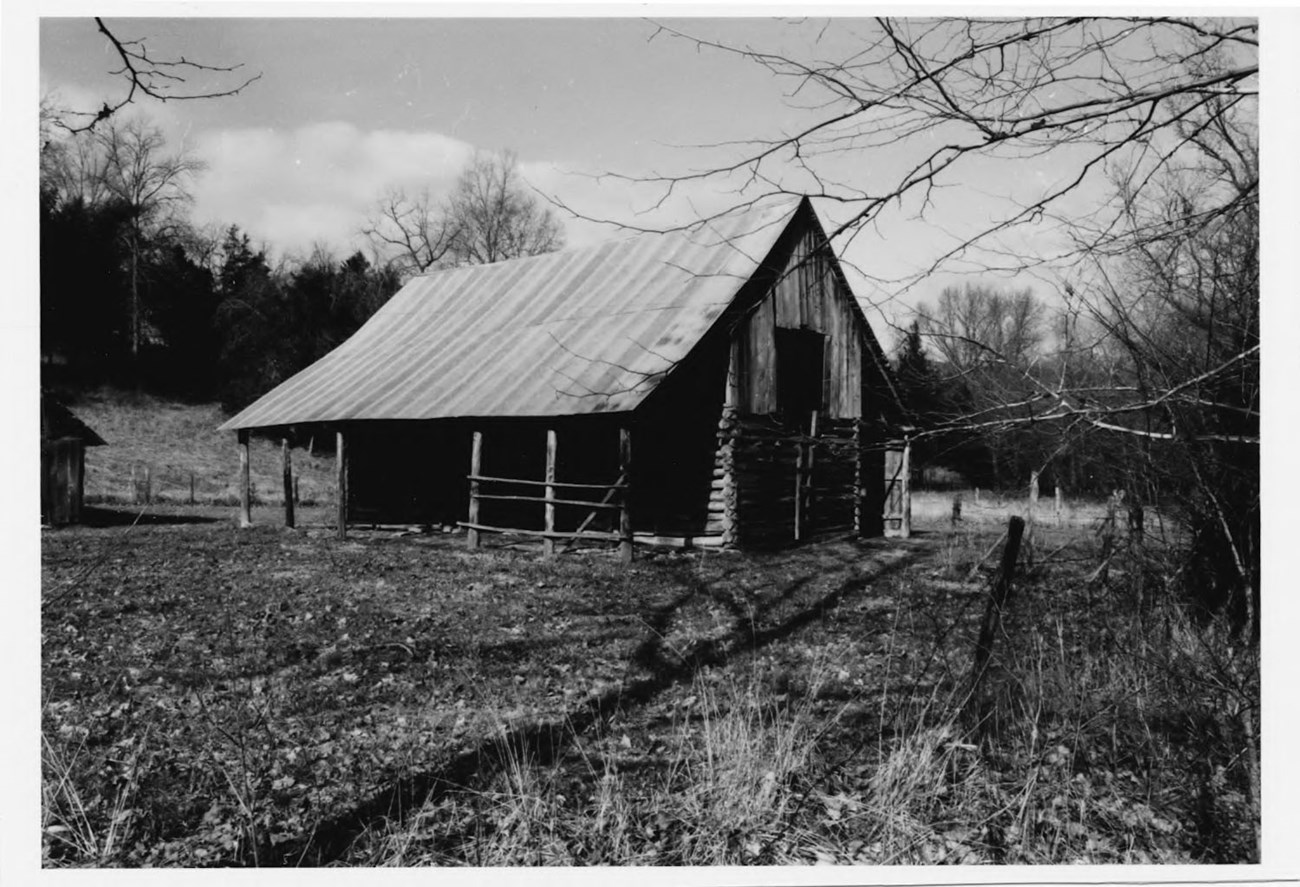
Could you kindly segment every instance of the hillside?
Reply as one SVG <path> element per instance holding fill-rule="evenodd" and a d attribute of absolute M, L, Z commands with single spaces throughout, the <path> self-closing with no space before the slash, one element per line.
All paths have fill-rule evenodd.
<path fill-rule="evenodd" d="M 147 468 L 153 498 L 164 502 L 187 503 L 193 476 L 195 502 L 202 504 L 235 504 L 238 500 L 238 453 L 234 433 L 216 431 L 226 416 L 217 404 L 190 404 L 141 393 L 103 389 L 83 395 L 67 404 L 75 414 L 102 435 L 108 446 L 87 449 L 85 492 L 88 503 L 134 503 L 133 479 L 143 487 Z M 251 471 L 255 500 L 270 504 L 283 502 L 280 443 L 254 437 L 250 447 Z M 333 493 L 333 453 L 295 449 L 293 455 L 295 476 L 299 478 L 299 498 L 303 502 L 332 500 Z"/>

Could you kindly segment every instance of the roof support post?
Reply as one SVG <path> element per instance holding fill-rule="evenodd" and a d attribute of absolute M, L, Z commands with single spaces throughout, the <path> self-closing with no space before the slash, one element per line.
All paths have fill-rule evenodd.
<path fill-rule="evenodd" d="M 240 506 L 239 527 L 244 528 L 251 527 L 251 492 L 249 429 L 238 429 L 237 434 L 240 464 L 239 484 L 240 498 Z"/>
<path fill-rule="evenodd" d="M 473 431 L 472 437 L 469 496 L 468 522 L 471 526 L 467 529 L 467 543 L 470 548 L 478 548 L 480 544 L 480 533 L 476 526 L 479 522 L 479 478 L 481 465 L 482 431 Z"/>
<path fill-rule="evenodd" d="M 285 517 L 285 526 L 292 529 L 296 526 L 295 511 L 294 482 L 292 466 L 291 449 L 289 441 L 286 436 L 282 441 L 282 461 Z"/>
<path fill-rule="evenodd" d="M 633 487 L 631 469 L 631 429 L 627 424 L 619 428 L 619 456 L 620 472 L 626 485 L 621 499 L 619 515 L 620 557 L 623 564 L 630 564 L 633 558 L 633 535 L 630 506 L 630 500 Z"/>
<path fill-rule="evenodd" d="M 860 538 L 863 534 L 863 515 L 862 511 L 864 490 L 863 485 L 863 448 L 862 444 L 863 434 L 862 427 L 864 422 L 860 416 L 854 419 L 853 434 L 854 473 L 853 478 L 853 537 Z"/>
<path fill-rule="evenodd" d="M 555 540 L 552 535 L 555 531 L 555 508 L 554 501 L 556 497 L 555 482 L 557 447 L 557 431 L 553 428 L 548 428 L 546 434 L 545 493 L 544 518 L 544 529 L 547 534 L 543 540 L 543 548 L 544 556 L 552 558 L 555 554 Z"/>
<path fill-rule="evenodd" d="M 347 458 L 345 436 L 344 432 L 341 428 L 336 431 L 336 481 L 337 503 L 337 539 L 346 539 L 348 498 L 347 477 Z"/>

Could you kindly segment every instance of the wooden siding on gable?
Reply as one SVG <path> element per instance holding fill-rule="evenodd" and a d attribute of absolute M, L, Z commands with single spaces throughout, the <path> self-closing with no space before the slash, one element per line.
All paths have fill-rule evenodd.
<path fill-rule="evenodd" d="M 850 294 L 832 265 L 833 260 L 826 248 L 815 249 L 822 235 L 809 227 L 798 240 L 773 286 L 756 308 L 749 313 L 737 334 L 740 345 L 738 408 L 747 415 L 768 415 L 777 411 L 777 378 L 775 329 L 813 330 L 826 336 L 822 413 L 829 418 L 860 418 L 863 414 L 862 388 L 863 330 Z"/>

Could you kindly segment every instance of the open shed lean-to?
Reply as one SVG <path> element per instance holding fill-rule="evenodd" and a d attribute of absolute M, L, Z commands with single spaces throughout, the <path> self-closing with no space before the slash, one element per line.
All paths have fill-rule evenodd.
<path fill-rule="evenodd" d="M 688 230 L 645 234 L 599 245 L 492 264 L 431 272 L 411 280 L 348 340 L 220 426 L 238 432 L 247 476 L 248 434 L 256 429 L 291 441 L 332 431 L 338 438 L 339 532 L 349 523 L 461 525 L 475 546 L 485 532 L 540 535 L 548 551 L 579 538 L 618 541 L 628 557 L 633 543 L 775 547 L 834 534 L 907 534 L 910 511 L 897 395 L 890 369 L 807 197 L 733 212 Z"/>

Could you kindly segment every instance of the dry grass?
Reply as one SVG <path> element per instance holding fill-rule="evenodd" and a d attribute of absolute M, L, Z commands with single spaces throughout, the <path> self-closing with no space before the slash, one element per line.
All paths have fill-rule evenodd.
<path fill-rule="evenodd" d="M 87 448 L 85 494 L 88 503 L 135 503 L 133 476 L 142 485 L 148 467 L 153 497 L 164 502 L 187 503 L 192 475 L 197 504 L 237 504 L 238 452 L 233 432 L 218 432 L 217 427 L 228 418 L 216 404 L 191 404 L 140 394 L 107 389 L 85 395 L 68 406 L 107 442 L 107 446 Z M 257 502 L 283 503 L 280 443 L 254 437 L 250 446 L 251 479 Z M 294 473 L 299 479 L 299 495 L 302 502 L 331 502 L 333 494 L 332 457 L 294 450 Z"/>

